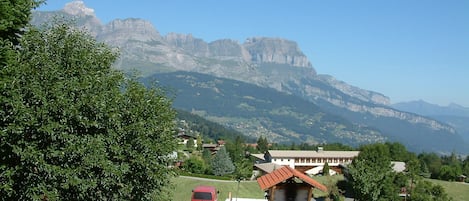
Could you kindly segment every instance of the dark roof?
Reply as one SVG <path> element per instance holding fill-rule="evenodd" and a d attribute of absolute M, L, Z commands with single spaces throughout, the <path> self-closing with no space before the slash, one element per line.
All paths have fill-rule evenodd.
<path fill-rule="evenodd" d="M 257 181 L 259 185 L 262 190 L 266 190 L 284 181 L 293 177 L 295 177 L 303 181 L 320 190 L 325 192 L 327 191 L 327 187 L 321 184 L 315 180 L 304 174 L 288 166 L 285 166 L 281 168 L 276 170 L 268 174 L 258 178 Z"/>

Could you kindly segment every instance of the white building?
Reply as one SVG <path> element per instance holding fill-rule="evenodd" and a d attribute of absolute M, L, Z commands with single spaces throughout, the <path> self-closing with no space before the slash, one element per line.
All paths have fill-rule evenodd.
<path fill-rule="evenodd" d="M 327 162 L 329 167 L 333 170 L 337 172 L 341 172 L 339 165 L 350 164 L 354 158 L 358 156 L 359 151 L 324 151 L 321 147 L 316 151 L 289 150 L 270 150 L 263 154 L 253 154 L 253 156 L 259 159 L 258 163 L 271 163 L 276 165 L 287 166 L 300 171 L 305 172 L 313 168 L 318 167 L 322 167 Z"/>

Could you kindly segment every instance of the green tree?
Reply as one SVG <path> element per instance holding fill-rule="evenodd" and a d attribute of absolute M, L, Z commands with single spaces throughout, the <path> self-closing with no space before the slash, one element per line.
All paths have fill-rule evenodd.
<path fill-rule="evenodd" d="M 242 160 L 235 162 L 235 170 L 236 178 L 240 178 L 249 179 L 251 176 L 253 172 L 253 162 L 250 160 L 246 158 L 242 159 Z"/>
<path fill-rule="evenodd" d="M 189 138 L 188 142 L 187 140 L 186 147 L 187 151 L 192 152 L 194 151 L 195 145 L 194 140 L 191 138 Z"/>
<path fill-rule="evenodd" d="M 203 147 L 203 143 L 202 136 L 200 133 L 197 135 L 197 141 L 196 139 L 197 143 L 197 149 L 198 151 L 202 151 Z"/>
<path fill-rule="evenodd" d="M 212 154 L 210 150 L 208 149 L 204 149 L 202 152 L 202 159 L 204 160 L 206 168 L 206 172 L 204 173 L 208 174 L 212 174 Z"/>
<path fill-rule="evenodd" d="M 322 169 L 323 173 L 324 176 L 329 176 L 330 175 L 329 170 L 330 172 L 330 168 L 327 162 L 326 162 L 323 167 L 323 171 Z"/>
<path fill-rule="evenodd" d="M 404 162 L 409 160 L 410 156 L 410 153 L 409 153 L 404 145 L 398 142 L 392 142 L 394 143 L 388 142 L 386 142 L 385 145 L 388 146 L 389 151 L 390 153 L 390 157 L 392 161 L 400 161 Z"/>
<path fill-rule="evenodd" d="M 421 164 L 425 164 L 425 165 L 428 169 L 430 172 L 432 178 L 437 178 L 442 165 L 442 161 L 440 157 L 435 153 L 422 153 L 418 155 L 418 158 Z"/>
<path fill-rule="evenodd" d="M 267 139 L 263 136 L 260 136 L 257 141 L 257 148 L 260 153 L 264 153 L 268 151 L 268 143 Z"/>
<path fill-rule="evenodd" d="M 224 146 L 222 146 L 215 156 L 212 161 L 212 170 L 214 175 L 221 176 L 233 173 L 235 170 L 235 166 L 234 166 L 232 161 Z"/>
<path fill-rule="evenodd" d="M 466 156 L 466 158 L 463 162 L 462 167 L 462 172 L 464 175 L 469 177 L 469 156 Z M 466 182 L 469 181 L 469 178 L 466 177 Z"/>
<path fill-rule="evenodd" d="M 231 158 L 234 163 L 239 162 L 241 162 L 245 157 L 245 143 L 244 139 L 240 136 L 236 136 L 234 140 L 235 141 L 227 140 L 226 143 L 225 147 Z"/>
<path fill-rule="evenodd" d="M 419 180 L 419 181 L 416 185 L 411 196 L 411 200 L 414 201 L 448 201 L 452 200 L 447 194 L 442 186 L 437 184 L 433 185 L 430 181 L 423 180 Z"/>
<path fill-rule="evenodd" d="M 359 156 L 353 160 L 349 168 L 347 177 L 351 181 L 354 192 L 355 198 L 362 201 L 367 200 L 371 201 L 382 200 L 397 200 L 398 188 L 393 183 L 395 174 L 392 170 L 390 156 L 388 148 L 383 144 L 375 144 L 362 147 Z"/>
<path fill-rule="evenodd" d="M 203 160 L 196 156 L 191 156 L 190 158 L 184 161 L 183 166 L 184 170 L 190 173 L 203 174 L 205 173 L 206 167 L 206 166 Z"/>
<path fill-rule="evenodd" d="M 0 117 L 0 149 L 2 153 L 0 157 L 0 193 L 5 200 L 37 200 L 41 199 L 60 200 L 146 200 L 151 199 L 153 193 L 164 193 L 164 189 L 174 172 L 167 166 L 173 161 L 169 155 L 177 148 L 173 134 L 175 113 L 171 107 L 171 101 L 165 97 L 164 92 L 157 88 L 147 89 L 132 79 L 125 79 L 122 73 L 116 71 L 110 68 L 117 58 L 117 52 L 101 43 L 97 43 L 92 37 L 83 32 L 63 24 L 56 24 L 40 30 L 29 27 L 20 39 L 13 59 L 9 60 L 0 70 Z"/>
<path fill-rule="evenodd" d="M 460 174 L 461 176 L 462 170 L 458 167 L 460 166 L 457 166 L 443 165 L 440 170 L 438 179 L 449 181 L 454 181 Z"/>
<path fill-rule="evenodd" d="M 13 1 L 2 1 L 0 4 L 0 36 L 2 40 L 6 40 L 15 44 L 15 46 L 18 42 L 19 37 L 18 36 L 24 34 L 24 27 L 29 23 L 32 9 L 36 8 L 45 1 L 43 0 L 17 0 Z"/>

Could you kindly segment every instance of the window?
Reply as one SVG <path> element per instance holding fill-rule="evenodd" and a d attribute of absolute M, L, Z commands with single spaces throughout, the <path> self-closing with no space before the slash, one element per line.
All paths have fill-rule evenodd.
<path fill-rule="evenodd" d="M 194 192 L 193 199 L 202 200 L 212 200 L 212 196 L 210 192 Z"/>

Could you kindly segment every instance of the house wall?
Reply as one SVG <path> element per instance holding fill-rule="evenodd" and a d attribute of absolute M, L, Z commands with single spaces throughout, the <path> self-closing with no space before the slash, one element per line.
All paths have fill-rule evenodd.
<path fill-rule="evenodd" d="M 282 184 L 278 184 L 273 191 L 273 195 L 272 196 L 271 194 L 270 201 L 288 201 L 287 194 L 291 194 L 293 192 L 288 193 L 287 191 L 294 191 L 295 197 L 294 201 L 306 201 L 311 198 L 312 192 L 312 187 L 310 186 L 297 185 L 293 184 L 296 187 L 292 188 L 289 188 Z"/>
<path fill-rule="evenodd" d="M 334 167 L 340 166 L 338 165 L 340 164 L 344 164 L 352 162 L 352 158 L 271 158 L 271 162 L 274 163 L 281 165 L 287 165 L 293 168 L 296 168 L 297 166 L 306 167 L 311 167 L 322 166 L 327 162 L 329 166 Z"/>

